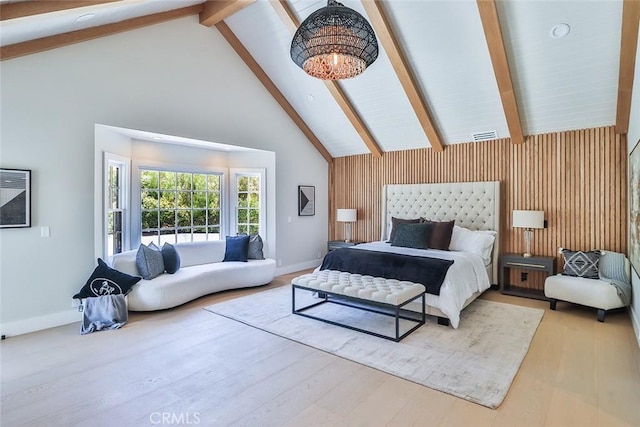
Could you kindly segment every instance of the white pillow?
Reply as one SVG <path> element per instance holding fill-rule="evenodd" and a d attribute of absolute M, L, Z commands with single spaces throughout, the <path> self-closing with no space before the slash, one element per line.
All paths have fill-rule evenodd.
<path fill-rule="evenodd" d="M 454 226 L 450 243 L 449 249 L 453 251 L 462 251 L 474 253 L 480 255 L 484 262 L 485 266 L 489 265 L 492 261 L 491 254 L 496 234 L 496 231 L 486 230 L 481 230 L 473 231 L 456 225 Z"/>

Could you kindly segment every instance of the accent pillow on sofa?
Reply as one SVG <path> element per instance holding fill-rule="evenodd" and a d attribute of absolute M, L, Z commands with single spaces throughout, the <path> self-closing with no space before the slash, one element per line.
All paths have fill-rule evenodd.
<path fill-rule="evenodd" d="M 168 243 L 164 243 L 161 250 L 165 271 L 169 274 L 174 274 L 179 270 L 180 266 L 180 257 L 174 246 Z"/>
<path fill-rule="evenodd" d="M 391 243 L 392 246 L 406 247 L 420 249 L 429 249 L 429 244 L 432 225 L 425 223 L 400 223 L 393 230 L 397 230 Z"/>
<path fill-rule="evenodd" d="M 109 267 L 102 259 L 98 258 L 98 265 L 94 270 L 90 277 L 78 293 L 72 297 L 80 299 L 91 297 L 114 294 L 128 294 L 132 287 L 142 279 L 138 276 L 132 276 Z"/>
<path fill-rule="evenodd" d="M 389 238 L 389 242 L 393 242 L 397 229 L 397 228 L 399 224 L 408 223 L 419 223 L 423 220 L 421 218 L 411 219 L 404 219 L 392 217 L 392 225 L 391 232 Z"/>
<path fill-rule="evenodd" d="M 569 276 L 594 279 L 599 279 L 599 271 L 598 264 L 602 254 L 599 250 L 589 251 L 574 251 L 561 248 L 560 251 L 564 257 L 564 266 L 562 274 Z"/>
<path fill-rule="evenodd" d="M 139 272 L 145 280 L 150 280 L 164 273 L 165 268 L 164 263 L 163 256 L 159 248 L 152 242 L 147 246 L 141 244 L 136 255 L 136 264 Z"/>
<path fill-rule="evenodd" d="M 430 240 L 429 243 L 429 247 L 433 249 L 444 250 L 448 251 L 455 223 L 455 221 L 435 222 L 436 221 L 422 220 L 425 222 L 423 223 L 432 224 Z"/>
<path fill-rule="evenodd" d="M 249 259 L 264 260 L 263 248 L 264 244 L 260 235 L 250 235 L 247 258 Z"/>
<path fill-rule="evenodd" d="M 247 262 L 248 258 L 248 253 L 250 236 L 246 235 L 241 235 L 239 236 L 226 236 L 226 241 L 225 254 L 223 262 L 238 261 L 243 262 Z"/>

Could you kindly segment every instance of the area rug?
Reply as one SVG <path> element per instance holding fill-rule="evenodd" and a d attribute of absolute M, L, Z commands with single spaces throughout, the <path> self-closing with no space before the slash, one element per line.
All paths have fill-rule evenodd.
<path fill-rule="evenodd" d="M 204 310 L 313 347 L 341 357 L 490 408 L 497 408 L 502 402 L 528 350 L 532 339 L 544 313 L 542 310 L 477 299 L 462 312 L 459 329 L 438 325 L 434 317 L 427 317 L 427 323 L 398 343 L 300 316 L 291 313 L 291 286 L 277 288 L 208 306 Z M 380 331 L 392 328 L 393 318 L 335 304 L 323 304 L 313 309 L 313 314 L 334 319 Z M 296 293 L 296 306 L 305 305 L 313 300 L 310 292 L 300 291 Z"/>

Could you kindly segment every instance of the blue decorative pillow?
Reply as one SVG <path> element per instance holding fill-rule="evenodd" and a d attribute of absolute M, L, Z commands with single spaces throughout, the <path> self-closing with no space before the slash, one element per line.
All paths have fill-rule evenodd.
<path fill-rule="evenodd" d="M 238 261 L 243 262 L 247 262 L 248 258 L 248 253 L 250 236 L 246 235 L 242 235 L 240 236 L 226 236 L 226 241 L 225 256 L 222 262 Z"/>
<path fill-rule="evenodd" d="M 159 248 L 152 242 L 149 246 L 141 245 L 140 246 L 136 255 L 136 265 L 140 273 L 145 280 L 150 280 L 164 273 L 165 268 L 164 265 L 163 256 Z"/>
<path fill-rule="evenodd" d="M 98 257 L 98 267 L 96 267 L 92 274 L 80 291 L 73 298 L 83 299 L 84 298 L 115 294 L 128 294 L 132 287 L 141 280 L 141 277 L 130 275 L 111 268 L 103 260 Z"/>
<path fill-rule="evenodd" d="M 168 243 L 164 243 L 161 250 L 165 271 L 169 274 L 173 274 L 179 270 L 181 264 L 180 261 L 180 257 L 174 246 Z"/>
<path fill-rule="evenodd" d="M 419 249 L 429 249 L 429 244 L 432 224 L 426 223 L 398 223 L 395 229 L 395 234 L 391 244 L 393 246 L 409 247 Z"/>

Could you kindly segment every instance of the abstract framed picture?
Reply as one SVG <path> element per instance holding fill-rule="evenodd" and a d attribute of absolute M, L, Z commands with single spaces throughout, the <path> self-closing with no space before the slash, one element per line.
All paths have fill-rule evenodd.
<path fill-rule="evenodd" d="M 629 155 L 629 234 L 630 238 L 629 243 L 629 259 L 636 272 L 640 275 L 640 139 Z"/>
<path fill-rule="evenodd" d="M 315 215 L 315 186 L 309 186 L 300 185 L 298 188 L 298 216 L 311 216 Z"/>
<path fill-rule="evenodd" d="M 31 227 L 31 170 L 26 170 L 10 169 L 0 168 L 0 228 L 8 228 Z"/>

